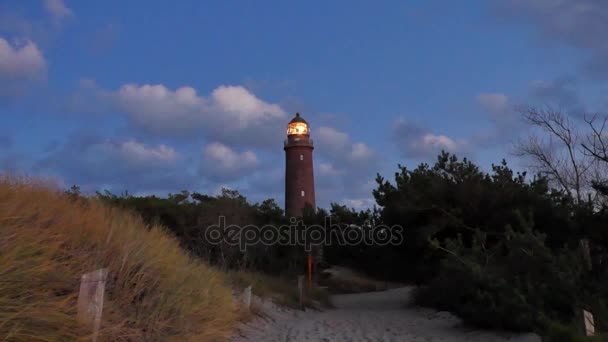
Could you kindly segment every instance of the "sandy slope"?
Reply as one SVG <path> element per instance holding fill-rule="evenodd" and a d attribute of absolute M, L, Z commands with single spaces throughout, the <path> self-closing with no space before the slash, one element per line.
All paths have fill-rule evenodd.
<path fill-rule="evenodd" d="M 411 286 L 387 291 L 333 296 L 332 300 L 337 309 L 322 311 L 299 311 L 283 310 L 266 301 L 257 303 L 265 314 L 240 328 L 239 335 L 232 339 L 233 342 L 251 341 L 403 341 L 430 341 L 511 342 L 537 342 L 539 338 L 531 334 L 517 336 L 480 331 L 468 331 L 462 328 L 459 320 L 446 312 L 438 312 L 408 305 L 411 295 Z"/>

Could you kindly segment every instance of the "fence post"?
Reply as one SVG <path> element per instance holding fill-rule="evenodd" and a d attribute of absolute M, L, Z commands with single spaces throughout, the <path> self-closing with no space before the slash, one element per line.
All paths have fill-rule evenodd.
<path fill-rule="evenodd" d="M 589 311 L 583 310 L 583 317 L 585 333 L 585 336 L 593 336 L 595 333 L 595 326 L 593 314 Z"/>
<path fill-rule="evenodd" d="M 595 333 L 595 326 L 593 314 L 585 309 L 581 309 L 582 313 L 582 317 L 578 315 L 580 321 L 582 321 L 581 328 L 585 336 L 593 336 Z M 585 238 L 580 239 L 580 249 L 585 263 L 585 267 L 588 272 L 592 272 L 593 268 L 593 264 L 591 254 L 590 245 L 590 241 Z"/>
<path fill-rule="evenodd" d="M 105 284 L 108 273 L 108 268 L 103 268 L 89 273 L 83 274 L 81 278 L 80 289 L 77 305 L 77 318 L 84 324 L 92 326 L 93 332 L 92 341 L 96 342 L 101 324 L 101 320 L 102 314 L 105 289 Z"/>
<path fill-rule="evenodd" d="M 577 307 L 575 313 L 575 317 L 576 325 L 578 332 L 585 336 L 595 336 L 595 325 L 594 318 L 592 312 L 588 311 L 582 307 Z"/>
<path fill-rule="evenodd" d="M 246 287 L 243 292 L 243 302 L 246 308 L 249 310 L 251 305 L 252 286 L 251 285 L 247 287 Z"/>

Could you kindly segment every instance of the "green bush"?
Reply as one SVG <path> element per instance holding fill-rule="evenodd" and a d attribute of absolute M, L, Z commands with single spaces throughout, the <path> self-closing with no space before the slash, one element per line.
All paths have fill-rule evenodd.
<path fill-rule="evenodd" d="M 559 257 L 544 245 L 544 235 L 533 231 L 531 223 L 520 220 L 517 232 L 508 226 L 504 236 L 494 246 L 488 247 L 486 235 L 478 231 L 469 248 L 465 245 L 462 238 L 447 240 L 443 245 L 436 241 L 431 244 L 450 255 L 441 262 L 438 276 L 417 292 L 416 299 L 419 304 L 438 308 L 456 313 L 467 323 L 484 328 L 504 329 L 518 331 L 543 330 L 544 323 L 540 317 L 559 322 L 571 322 L 573 318 L 573 306 L 579 299 L 577 295 L 578 281 L 581 277 L 579 265 L 582 261 L 572 251 L 562 250 Z"/>

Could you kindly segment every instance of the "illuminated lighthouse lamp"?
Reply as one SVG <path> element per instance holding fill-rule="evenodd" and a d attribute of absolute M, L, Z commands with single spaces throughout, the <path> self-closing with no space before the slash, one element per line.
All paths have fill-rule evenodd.
<path fill-rule="evenodd" d="M 300 117 L 299 113 L 297 113 L 295 118 L 288 124 L 287 131 L 287 135 L 309 135 L 309 128 L 307 123 Z"/>

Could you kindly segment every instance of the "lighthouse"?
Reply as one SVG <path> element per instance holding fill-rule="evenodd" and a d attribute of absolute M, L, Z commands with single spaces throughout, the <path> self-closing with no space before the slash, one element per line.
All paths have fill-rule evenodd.
<path fill-rule="evenodd" d="M 285 211 L 287 216 L 298 217 L 302 217 L 302 210 L 308 202 L 316 210 L 315 201 L 314 175 L 313 166 L 313 142 L 310 136 L 310 128 L 307 122 L 298 113 L 287 125 L 287 138 L 284 142 L 284 148 L 286 155 L 285 194 Z"/>

